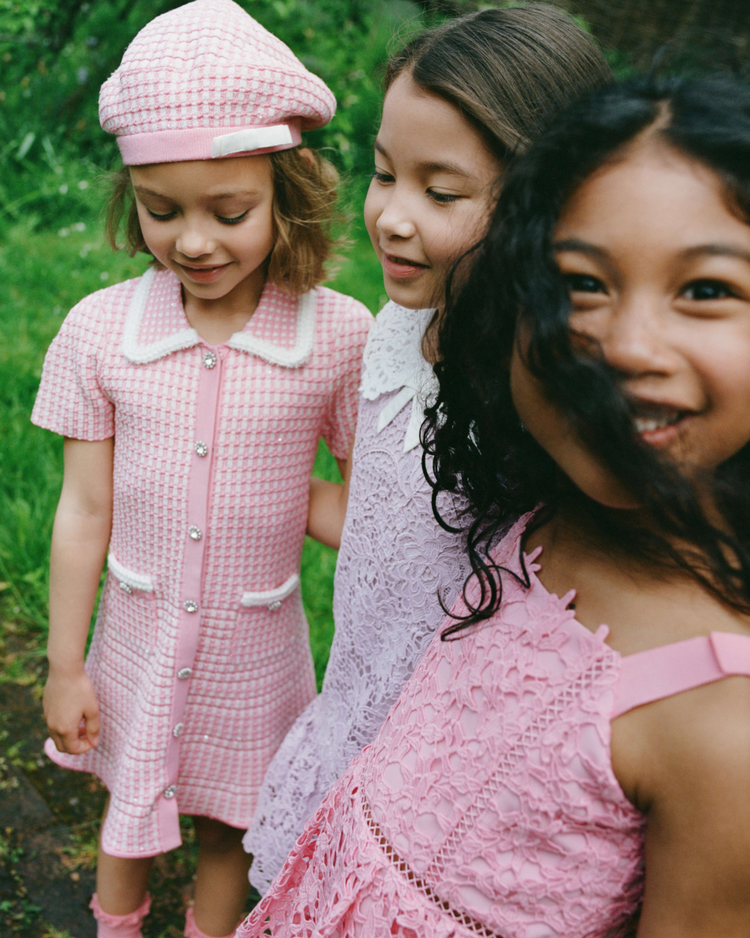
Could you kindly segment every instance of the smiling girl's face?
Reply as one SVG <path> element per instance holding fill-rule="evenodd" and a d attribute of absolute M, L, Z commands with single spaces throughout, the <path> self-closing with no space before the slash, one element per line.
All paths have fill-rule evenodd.
<path fill-rule="evenodd" d="M 365 202 L 364 217 L 372 244 L 383 267 L 385 288 L 390 298 L 404 307 L 415 309 L 437 306 L 442 301 L 447 273 L 452 263 L 484 234 L 494 187 L 502 168 L 473 125 L 452 104 L 418 86 L 407 72 L 402 72 L 392 83 L 385 97 L 382 119 L 375 143 L 375 171 Z"/>
<path fill-rule="evenodd" d="M 191 161 L 134 166 L 130 170 L 140 225 L 146 244 L 156 260 L 176 274 L 184 287 L 186 306 L 197 305 L 205 312 L 220 312 L 231 305 L 246 307 L 250 315 L 254 311 L 265 280 L 265 263 L 274 245 L 273 201 L 274 191 L 271 164 L 267 155 L 223 159 Z"/>
<path fill-rule="evenodd" d="M 556 261 L 569 286 L 572 302 L 571 324 L 573 331 L 596 341 L 608 363 L 621 375 L 621 388 L 632 406 L 633 432 L 683 466 L 713 470 L 750 441 L 750 226 L 730 211 L 720 179 L 710 170 L 657 142 L 636 143 L 621 159 L 597 169 L 571 196 L 560 217 L 552 240 Z M 521 421 L 579 488 L 596 500 L 614 507 L 627 507 L 629 499 L 573 434 L 566 419 L 527 370 L 516 351 L 510 372 L 513 394 Z"/>

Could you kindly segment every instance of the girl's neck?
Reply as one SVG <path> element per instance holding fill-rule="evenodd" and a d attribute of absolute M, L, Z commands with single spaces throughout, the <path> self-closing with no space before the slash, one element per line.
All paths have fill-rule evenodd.
<path fill-rule="evenodd" d="M 750 619 L 730 608 L 686 571 L 652 563 L 627 550 L 620 539 L 603 528 L 609 512 L 604 511 L 599 522 L 585 506 L 572 503 L 563 506 L 528 536 L 525 545 L 526 553 L 541 546 L 539 580 L 549 592 L 561 596 L 574 589 L 576 594 L 573 604 L 578 621 L 593 632 L 604 623 L 610 628 L 609 644 L 621 653 L 628 654 L 715 631 L 750 632 Z M 642 527 L 647 521 L 635 511 L 632 518 L 619 516 L 624 512 L 618 512 L 616 531 Z"/>
<path fill-rule="evenodd" d="M 252 279 L 247 278 L 228 294 L 216 299 L 206 298 L 189 293 L 183 285 L 182 292 L 183 306 L 187 320 L 205 342 L 210 345 L 219 345 L 228 341 L 233 334 L 242 331 L 256 310 L 265 284 L 265 277 Z"/>
<path fill-rule="evenodd" d="M 424 358 L 430 365 L 434 365 L 439 360 L 438 349 L 438 329 L 442 313 L 441 309 L 436 309 L 435 312 L 426 329 L 423 337 L 421 350 Z"/>

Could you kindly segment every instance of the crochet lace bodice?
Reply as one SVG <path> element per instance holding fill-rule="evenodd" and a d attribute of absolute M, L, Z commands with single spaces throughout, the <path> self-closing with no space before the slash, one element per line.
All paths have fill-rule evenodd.
<path fill-rule="evenodd" d="M 503 574 L 503 606 L 493 618 L 450 641 L 434 639 L 374 743 L 356 760 L 314 816 L 271 890 L 237 935 L 245 938 L 271 931 L 275 938 L 332 935 L 342 938 L 446 938 L 450 936 L 494 938 L 621 938 L 631 933 L 642 890 L 644 818 L 624 796 L 610 765 L 610 721 L 622 658 L 605 643 L 606 626 L 594 634 L 578 623 L 569 604 L 573 596 L 551 596 L 535 576 L 534 553 L 527 560 L 531 586 Z M 521 523 L 504 540 L 498 560 L 519 572 Z"/>

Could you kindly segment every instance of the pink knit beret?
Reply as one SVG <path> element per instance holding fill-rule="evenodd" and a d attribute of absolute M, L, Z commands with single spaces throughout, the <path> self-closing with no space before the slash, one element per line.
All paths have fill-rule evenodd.
<path fill-rule="evenodd" d="M 132 165 L 260 154 L 298 146 L 302 130 L 324 126 L 335 114 L 336 100 L 324 82 L 307 70 L 286 45 L 271 34 L 231 0 L 197 0 L 155 18 L 140 31 L 125 52 L 121 64 L 100 89 L 99 114 L 103 130 L 115 134 L 125 165 Z"/>

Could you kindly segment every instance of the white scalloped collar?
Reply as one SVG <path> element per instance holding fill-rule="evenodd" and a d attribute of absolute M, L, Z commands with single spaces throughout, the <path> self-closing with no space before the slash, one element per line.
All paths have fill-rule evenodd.
<path fill-rule="evenodd" d="M 126 318 L 121 347 L 123 355 L 131 362 L 141 364 L 155 361 L 175 351 L 201 344 L 202 340 L 194 328 L 189 326 L 183 308 L 180 280 L 170 271 L 151 268 L 141 277 L 135 289 Z M 231 336 L 225 345 L 259 357 L 271 363 L 291 368 L 301 367 L 309 359 L 313 344 L 316 297 L 314 289 L 298 298 L 291 296 L 267 281 L 255 312 L 242 330 Z"/>
<path fill-rule="evenodd" d="M 370 331 L 364 354 L 362 379 L 360 390 L 365 399 L 374 400 L 383 395 L 399 390 L 380 410 L 377 428 L 379 433 L 412 401 L 411 415 L 406 428 L 403 451 L 407 452 L 419 445 L 419 434 L 424 418 L 425 407 L 434 399 L 438 386 L 432 366 L 423 358 L 422 342 L 425 331 L 433 317 L 434 309 L 414 310 L 403 308 L 390 301 L 379 313 Z"/>

